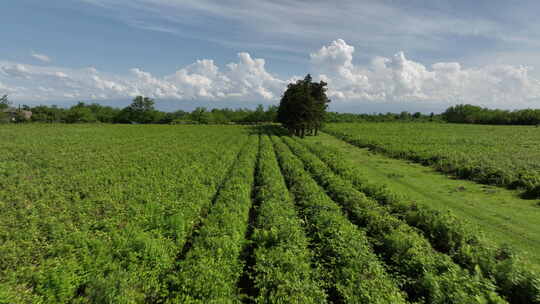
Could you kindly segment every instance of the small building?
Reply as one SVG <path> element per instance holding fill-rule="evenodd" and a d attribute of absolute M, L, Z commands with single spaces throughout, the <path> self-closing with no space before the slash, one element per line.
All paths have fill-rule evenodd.
<path fill-rule="evenodd" d="M 7 114 L 5 120 L 10 121 L 8 122 L 13 122 L 17 121 L 18 116 L 19 117 L 25 120 L 30 120 L 32 116 L 32 112 L 31 111 L 16 109 L 18 108 L 9 107 L 1 111 L 5 114 Z"/>

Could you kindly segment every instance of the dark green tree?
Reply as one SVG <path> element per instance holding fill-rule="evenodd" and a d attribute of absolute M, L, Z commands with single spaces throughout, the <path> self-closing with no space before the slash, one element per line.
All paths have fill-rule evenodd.
<path fill-rule="evenodd" d="M 41 105 L 37 106 L 31 108 L 32 114 L 31 121 L 40 122 L 50 122 L 48 123 L 56 122 L 60 122 L 65 121 L 65 115 L 67 110 L 58 107 L 54 105 L 50 106 Z"/>
<path fill-rule="evenodd" d="M 277 118 L 278 106 L 272 105 L 271 107 L 270 105 L 265 113 L 264 118 L 265 123 L 266 122 L 275 122 Z"/>
<path fill-rule="evenodd" d="M 160 112 L 155 110 L 154 106 L 155 102 L 150 98 L 141 96 L 137 96 L 130 105 L 123 109 L 117 116 L 116 121 L 124 123 L 150 123 L 157 122 L 161 117 Z"/>
<path fill-rule="evenodd" d="M 92 111 L 90 107 L 89 107 L 83 102 L 79 102 L 79 103 L 71 107 L 65 114 L 64 118 L 65 122 L 70 123 L 81 123 L 96 122 L 97 120 L 96 116 Z"/>
<path fill-rule="evenodd" d="M 8 96 L 6 95 L 2 95 L 4 96 L 0 97 L 0 110 L 3 110 L 11 106 L 11 102 L 8 100 Z"/>
<path fill-rule="evenodd" d="M 290 134 L 302 137 L 306 135 L 317 135 L 318 131 L 321 127 L 325 117 L 326 110 L 330 101 L 326 95 L 327 83 L 321 81 L 318 83 L 312 82 L 312 77 L 308 74 L 303 80 L 299 80 L 295 83 L 289 84 L 281 99 L 277 114 L 277 121 L 289 130 Z"/>
<path fill-rule="evenodd" d="M 190 115 L 192 121 L 193 121 L 197 122 L 201 124 L 205 124 L 209 123 L 210 118 L 210 114 L 206 108 L 204 107 L 198 107 L 192 111 Z"/>

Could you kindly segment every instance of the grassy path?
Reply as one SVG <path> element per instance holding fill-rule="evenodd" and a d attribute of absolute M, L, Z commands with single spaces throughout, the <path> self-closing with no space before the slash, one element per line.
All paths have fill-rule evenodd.
<path fill-rule="evenodd" d="M 473 223 L 477 224 L 486 234 L 490 239 L 499 244 L 507 244 L 521 252 L 527 257 L 540 269 L 540 206 L 538 200 L 525 200 L 520 198 L 518 192 L 512 191 L 497 187 L 478 184 L 470 181 L 453 179 L 430 168 L 417 164 L 401 160 L 393 159 L 358 148 L 327 134 L 316 137 L 311 137 L 306 140 L 335 148 L 345 155 L 349 160 L 363 168 L 365 176 L 374 182 L 386 184 L 389 188 L 421 204 L 425 204 L 440 210 L 449 210 Z"/>

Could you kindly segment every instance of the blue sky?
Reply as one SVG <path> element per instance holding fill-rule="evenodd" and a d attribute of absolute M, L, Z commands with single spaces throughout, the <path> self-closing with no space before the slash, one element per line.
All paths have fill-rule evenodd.
<path fill-rule="evenodd" d="M 140 94 L 155 98 L 162 109 L 191 108 L 198 106 L 241 106 L 252 107 L 258 103 L 276 104 L 287 83 L 309 73 L 328 82 L 333 110 L 360 112 L 414 110 L 439 111 L 452 104 L 467 103 L 510 109 L 540 106 L 540 24 L 536 17 L 540 4 L 536 1 L 333 1 L 169 0 L 80 0 L 62 1 L 8 0 L 1 2 L 3 42 L 0 47 L 0 94 L 8 94 L 15 103 L 68 105 L 79 100 L 124 106 L 134 96 Z"/>

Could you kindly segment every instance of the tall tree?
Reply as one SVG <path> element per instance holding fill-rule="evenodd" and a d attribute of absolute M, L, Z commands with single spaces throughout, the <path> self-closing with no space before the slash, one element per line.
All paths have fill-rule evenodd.
<path fill-rule="evenodd" d="M 119 114 L 116 121 L 122 122 L 151 123 L 156 121 L 160 113 L 154 109 L 154 101 L 150 98 L 141 96 L 137 96 L 130 105 L 123 109 Z"/>
<path fill-rule="evenodd" d="M 10 105 L 11 107 L 11 103 L 8 99 L 8 96 L 6 95 L 2 95 L 4 96 L 0 97 L 0 110 L 2 110 L 8 108 Z"/>
<path fill-rule="evenodd" d="M 95 122 L 97 121 L 96 117 L 90 108 L 83 102 L 80 102 L 70 108 L 65 114 L 64 120 L 68 123 L 78 123 Z"/>
<path fill-rule="evenodd" d="M 291 134 L 303 137 L 307 134 L 317 135 L 319 130 L 323 123 L 327 107 L 330 100 L 326 97 L 327 83 L 321 81 L 318 83 L 312 82 L 311 75 L 308 74 L 303 80 L 299 80 L 295 83 L 290 83 L 283 95 L 278 109 L 277 118 L 278 122 L 288 129 Z"/>

